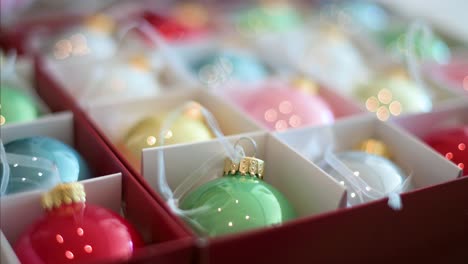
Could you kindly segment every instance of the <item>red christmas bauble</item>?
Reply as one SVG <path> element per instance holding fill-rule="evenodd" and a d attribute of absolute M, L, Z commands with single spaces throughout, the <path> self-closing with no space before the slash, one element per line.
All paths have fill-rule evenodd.
<path fill-rule="evenodd" d="M 468 175 L 468 126 L 465 125 L 460 127 L 444 129 L 431 133 L 424 138 L 424 141 L 434 149 L 454 163 L 463 170 L 463 175 Z"/>
<path fill-rule="evenodd" d="M 166 40 L 171 41 L 187 41 L 199 38 L 208 33 L 206 28 L 191 27 L 181 23 L 176 19 L 169 17 L 163 16 L 159 14 L 151 12 L 146 12 L 143 16 L 145 20 L 149 22 Z"/>
<path fill-rule="evenodd" d="M 91 261 L 128 259 L 133 253 L 135 249 L 143 245 L 141 237 L 131 225 L 123 218 L 110 210 L 97 206 L 85 204 L 83 200 L 68 197 L 69 204 L 63 202 L 59 205 L 46 208 L 47 212 L 24 233 L 20 237 L 13 248 L 22 264 L 57 263 L 79 263 Z"/>

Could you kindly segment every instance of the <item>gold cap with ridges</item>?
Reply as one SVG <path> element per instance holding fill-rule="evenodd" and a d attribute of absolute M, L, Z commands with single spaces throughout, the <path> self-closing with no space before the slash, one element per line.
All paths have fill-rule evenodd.
<path fill-rule="evenodd" d="M 361 142 L 358 147 L 358 149 L 367 153 L 381 156 L 390 159 L 391 155 L 386 144 L 381 141 L 376 139 L 371 138 Z"/>
<path fill-rule="evenodd" d="M 64 204 L 78 203 L 86 201 L 86 194 L 84 190 L 84 186 L 80 183 L 76 182 L 70 183 L 62 183 L 57 185 L 53 189 L 46 193 L 42 197 L 42 205 L 44 209 L 52 209 L 60 206 Z"/>
<path fill-rule="evenodd" d="M 264 167 L 264 161 L 260 159 L 253 157 L 243 157 L 238 164 L 227 157 L 225 161 L 224 171 L 224 175 L 233 175 L 239 172 L 241 175 L 245 176 L 247 175 L 263 179 Z"/>

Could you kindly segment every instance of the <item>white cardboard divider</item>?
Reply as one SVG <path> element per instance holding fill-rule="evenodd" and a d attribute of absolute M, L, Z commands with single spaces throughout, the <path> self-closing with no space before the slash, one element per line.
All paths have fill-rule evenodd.
<path fill-rule="evenodd" d="M 261 131 L 262 129 L 252 121 L 244 117 L 243 113 L 233 107 L 222 99 L 203 89 L 194 89 L 192 90 L 180 91 L 168 94 L 164 98 L 160 97 L 151 97 L 119 103 L 97 105 L 90 108 L 88 114 L 95 123 L 109 138 L 113 142 L 119 142 L 127 132 L 129 128 L 138 122 L 142 118 L 166 112 L 169 112 L 189 101 L 196 101 L 208 109 L 214 116 L 224 134 L 228 135 L 237 134 L 248 132 Z"/>
<path fill-rule="evenodd" d="M 11 124 L 2 127 L 1 136 L 4 144 L 16 139 L 33 136 L 48 136 L 59 140 L 73 147 L 74 143 L 74 138 L 73 115 L 71 112 L 63 112 L 44 117 L 30 122 Z"/>
<path fill-rule="evenodd" d="M 326 133 L 330 133 L 334 141 L 335 151 L 339 152 L 343 151 L 352 150 L 364 140 L 371 138 L 375 138 L 383 141 L 387 146 L 392 154 L 393 161 L 408 174 L 412 175 L 413 188 L 422 188 L 452 180 L 460 176 L 461 170 L 455 165 L 441 156 L 432 151 L 430 151 L 426 145 L 394 125 L 387 122 L 381 122 L 372 116 L 366 115 L 351 118 L 336 122 L 335 124 L 325 127 L 314 127 L 292 130 L 274 134 L 280 139 L 305 156 L 310 158 L 309 142 L 319 142 Z"/>
<path fill-rule="evenodd" d="M 19 263 L 13 250 L 11 246 L 16 242 L 19 237 L 35 220 L 44 215 L 44 211 L 41 205 L 40 199 L 44 192 L 40 190 L 26 192 L 5 196 L 0 199 L 0 234 L 2 240 L 0 246 L 1 257 L 2 263 Z M 109 209 L 118 214 L 120 213 L 121 203 L 122 177 L 121 173 L 117 173 L 109 175 L 81 181 L 84 186 L 86 194 L 86 199 L 87 203 L 104 207 Z"/>
<path fill-rule="evenodd" d="M 227 138 L 231 143 L 235 143 L 240 137 L 247 136 L 253 139 L 257 145 L 257 157 L 265 161 L 265 173 L 264 180 L 272 185 L 282 192 L 295 208 L 299 216 L 307 216 L 337 209 L 344 205 L 346 194 L 345 188 L 306 159 L 268 133 L 260 132 L 233 136 Z M 173 190 L 195 170 L 199 168 L 206 162 L 215 157 L 220 157 L 212 160 L 218 164 L 209 163 L 208 165 L 219 169 L 217 175 L 211 175 L 210 179 L 206 178 L 199 185 L 210 180 L 215 177 L 221 177 L 223 172 L 225 154 L 221 144 L 218 140 L 184 145 L 150 148 L 143 150 L 143 175 L 153 189 L 159 190 L 157 182 L 157 163 L 158 151 L 163 150 L 166 168 L 166 175 L 169 186 Z M 253 150 L 249 143 L 239 142 L 244 148 L 247 155 L 253 155 Z"/>

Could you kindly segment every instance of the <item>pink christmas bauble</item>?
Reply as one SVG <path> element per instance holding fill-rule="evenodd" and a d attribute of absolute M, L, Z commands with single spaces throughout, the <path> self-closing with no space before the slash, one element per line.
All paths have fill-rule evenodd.
<path fill-rule="evenodd" d="M 322 99 L 319 95 L 313 93 L 309 93 L 284 85 L 270 87 L 265 85 L 245 97 L 242 104 L 245 110 L 255 119 L 269 129 L 279 131 L 297 127 L 318 125 L 331 124 L 334 120 L 334 115 L 327 102 Z"/>

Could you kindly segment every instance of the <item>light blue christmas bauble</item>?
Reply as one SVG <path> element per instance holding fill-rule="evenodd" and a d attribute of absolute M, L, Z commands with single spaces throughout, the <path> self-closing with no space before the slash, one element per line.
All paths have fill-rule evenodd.
<path fill-rule="evenodd" d="M 14 141 L 5 144 L 5 150 L 7 154 L 12 154 L 7 157 L 9 162 L 10 172 L 10 178 L 7 187 L 6 194 L 9 194 L 38 189 L 48 189 L 60 182 L 70 182 L 87 179 L 91 177 L 90 169 L 79 153 L 69 146 L 56 139 L 36 136 L 14 140 Z M 3 177 L 3 168 L 0 168 L 1 173 L 0 177 Z"/>

